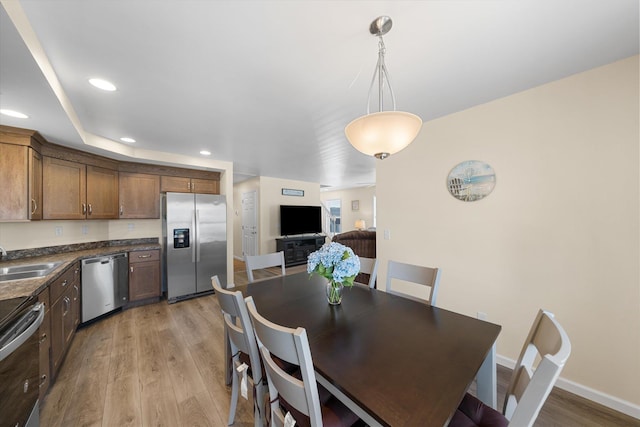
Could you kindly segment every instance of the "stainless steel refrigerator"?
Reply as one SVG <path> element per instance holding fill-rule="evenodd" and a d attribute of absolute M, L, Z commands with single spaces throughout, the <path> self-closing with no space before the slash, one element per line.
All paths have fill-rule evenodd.
<path fill-rule="evenodd" d="M 221 283 L 227 285 L 226 201 L 225 196 L 217 195 L 182 193 L 167 193 L 163 198 L 164 264 L 168 302 L 172 303 L 185 299 L 212 293 L 211 276 L 218 275 Z"/>

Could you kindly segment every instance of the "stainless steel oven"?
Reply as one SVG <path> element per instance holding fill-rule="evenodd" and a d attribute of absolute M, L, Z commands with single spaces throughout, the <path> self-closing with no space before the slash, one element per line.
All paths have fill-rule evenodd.
<path fill-rule="evenodd" d="M 38 404 L 39 384 L 39 350 L 37 330 L 44 318 L 45 309 L 43 304 L 39 303 L 35 297 L 24 297 L 0 301 L 0 427 L 33 426 L 39 426 L 39 408 Z"/>

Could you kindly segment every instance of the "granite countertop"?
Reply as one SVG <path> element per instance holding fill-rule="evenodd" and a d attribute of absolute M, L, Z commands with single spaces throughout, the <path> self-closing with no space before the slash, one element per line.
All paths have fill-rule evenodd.
<path fill-rule="evenodd" d="M 0 268 L 18 265 L 53 262 L 61 262 L 61 264 L 45 277 L 41 277 L 19 280 L 15 280 L 4 282 L 0 282 L 0 300 L 3 300 L 25 296 L 35 295 L 42 291 L 49 283 L 59 277 L 65 270 L 70 265 L 78 261 L 88 258 L 126 252 L 160 249 L 161 245 L 158 243 L 144 243 L 142 244 L 126 244 L 115 246 L 99 247 L 67 252 L 30 257 L 0 262 Z"/>

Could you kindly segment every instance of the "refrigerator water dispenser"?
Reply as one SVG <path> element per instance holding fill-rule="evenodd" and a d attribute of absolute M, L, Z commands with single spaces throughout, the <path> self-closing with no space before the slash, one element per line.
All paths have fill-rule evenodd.
<path fill-rule="evenodd" d="M 179 229 L 173 229 L 174 248 L 178 249 L 181 248 L 190 248 L 189 229 L 187 228 L 181 228 Z"/>

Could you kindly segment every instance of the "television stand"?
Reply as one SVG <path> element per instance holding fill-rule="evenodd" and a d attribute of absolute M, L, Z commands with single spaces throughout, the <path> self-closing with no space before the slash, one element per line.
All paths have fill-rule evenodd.
<path fill-rule="evenodd" d="M 287 267 L 304 264 L 307 262 L 307 258 L 309 254 L 317 250 L 325 244 L 326 236 L 322 235 L 314 235 L 310 236 L 300 236 L 276 238 L 276 251 L 284 251 L 285 265 Z"/>

